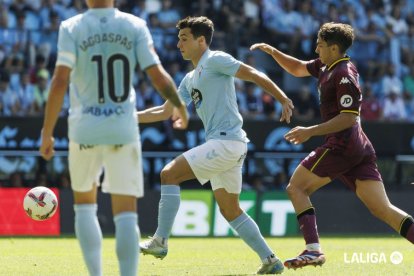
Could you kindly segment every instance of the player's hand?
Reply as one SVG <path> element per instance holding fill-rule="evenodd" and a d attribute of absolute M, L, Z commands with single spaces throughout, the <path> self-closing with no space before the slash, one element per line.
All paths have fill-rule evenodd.
<path fill-rule="evenodd" d="M 255 43 L 257 44 L 253 44 L 250 48 L 251 51 L 256 50 L 254 49 L 258 49 L 261 50 L 270 55 L 272 55 L 273 49 L 275 49 L 271 46 L 265 43 Z"/>
<path fill-rule="evenodd" d="M 292 102 L 289 98 L 286 98 L 282 103 L 281 101 L 282 107 L 282 111 L 280 119 L 280 122 L 287 121 L 285 122 L 290 123 L 290 119 L 292 115 L 292 111 L 294 108 L 294 106 Z"/>
<path fill-rule="evenodd" d="M 54 149 L 54 140 L 53 136 L 49 135 L 46 135 L 42 133 L 41 141 L 41 145 L 39 150 L 42 157 L 46 160 L 50 160 L 53 156 L 55 152 Z"/>
<path fill-rule="evenodd" d="M 310 130 L 311 129 L 307 127 L 297 126 L 284 135 L 285 139 L 291 143 L 294 144 L 300 144 L 306 142 L 312 135 Z"/>
<path fill-rule="evenodd" d="M 186 129 L 188 125 L 189 115 L 185 104 L 182 104 L 181 107 L 177 108 L 175 107 L 173 110 L 172 119 L 173 123 L 173 127 L 177 129 Z"/>

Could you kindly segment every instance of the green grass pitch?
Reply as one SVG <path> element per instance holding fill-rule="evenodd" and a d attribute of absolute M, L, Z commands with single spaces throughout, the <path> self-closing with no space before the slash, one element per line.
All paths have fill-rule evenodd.
<path fill-rule="evenodd" d="M 404 239 L 399 237 L 322 237 L 321 242 L 328 261 L 321 267 L 307 267 L 296 270 L 285 270 L 284 275 L 388 275 L 414 275 L 414 246 Z M 253 275 L 260 264 L 258 257 L 238 238 L 171 238 L 169 242 L 169 255 L 163 260 L 158 260 L 151 256 L 140 256 L 139 275 L 174 275 Z M 40 275 L 44 276 L 83 275 L 87 274 L 76 239 L 72 237 L 50 238 L 24 238 L 2 237 L 0 241 L 0 275 L 17 276 L 25 276 Z M 302 250 L 304 245 L 302 238 L 266 238 L 269 244 L 279 257 L 283 260 L 294 256 Z M 114 237 L 105 237 L 103 245 L 103 257 L 104 275 L 119 275 L 115 249 Z M 400 252 L 404 258 L 400 264 L 393 264 L 390 259 L 391 254 L 396 251 Z"/>

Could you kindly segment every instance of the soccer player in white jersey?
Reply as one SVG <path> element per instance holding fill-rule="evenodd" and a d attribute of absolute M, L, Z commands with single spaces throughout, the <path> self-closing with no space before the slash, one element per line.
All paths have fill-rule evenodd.
<path fill-rule="evenodd" d="M 162 259 L 167 255 L 168 248 L 167 243 L 180 203 L 180 188 L 179 184 L 186 180 L 197 179 L 203 184 L 210 180 L 215 198 L 224 217 L 238 234 L 259 256 L 263 263 L 257 274 L 279 273 L 283 272 L 283 265 L 266 243 L 257 225 L 240 207 L 239 203 L 242 181 L 242 165 L 247 152 L 248 139 L 242 128 L 243 121 L 238 109 L 235 90 L 234 77 L 255 83 L 278 100 L 282 105 L 281 121 L 285 121 L 289 123 L 293 106 L 291 100 L 266 75 L 247 65 L 235 59 L 229 54 L 219 51 L 213 51 L 209 49 L 214 29 L 213 22 L 205 17 L 188 17 L 179 21 L 177 25 L 179 32 L 178 47 L 184 59 L 192 62 L 195 68 L 185 76 L 179 87 L 179 94 L 187 104 L 193 102 L 197 112 L 203 123 L 206 134 L 206 143 L 187 151 L 165 166 L 161 173 L 161 198 L 159 204 L 158 228 L 153 238 L 140 244 L 141 250 L 144 254 L 150 254 Z M 173 111 L 171 103 L 168 99 L 163 105 L 146 110 L 138 112 L 140 122 L 152 122 L 168 118 Z"/>
<path fill-rule="evenodd" d="M 159 92 L 175 106 L 180 120 L 180 127 L 185 128 L 188 122 L 186 106 L 180 99 L 173 81 L 163 68 L 153 47 L 153 41 L 144 20 L 115 9 L 113 0 L 87 0 L 88 11 L 62 22 L 59 32 L 58 47 L 58 56 L 46 108 L 41 138 L 40 154 L 47 160 L 53 156 L 53 132 L 67 87 L 70 80 L 70 108 L 68 121 L 69 129 L 69 165 L 72 188 L 74 192 L 75 231 L 90 275 L 103 275 L 101 256 L 102 233 L 97 218 L 97 188 L 102 170 L 106 171 L 101 191 L 110 193 L 115 226 L 116 250 L 119 263 L 120 275 L 137 275 L 139 253 L 136 244 L 139 240 L 139 233 L 137 211 L 137 198 L 143 197 L 143 183 L 141 159 L 141 146 L 135 107 L 135 94 L 132 84 L 134 69 L 138 63 L 146 72 Z"/>

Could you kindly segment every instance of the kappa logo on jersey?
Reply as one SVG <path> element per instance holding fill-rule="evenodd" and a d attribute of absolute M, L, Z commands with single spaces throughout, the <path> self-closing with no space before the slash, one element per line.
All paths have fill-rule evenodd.
<path fill-rule="evenodd" d="M 200 106 L 202 102 L 202 95 L 200 90 L 193 88 L 191 94 L 192 99 L 195 107 L 198 109 Z"/>
<path fill-rule="evenodd" d="M 340 100 L 340 102 L 341 106 L 346 107 L 350 107 L 352 105 L 353 101 L 352 97 L 349 95 L 343 95 Z"/>
<path fill-rule="evenodd" d="M 349 79 L 345 77 L 342 77 L 342 78 L 339 84 L 345 84 L 350 83 Z"/>

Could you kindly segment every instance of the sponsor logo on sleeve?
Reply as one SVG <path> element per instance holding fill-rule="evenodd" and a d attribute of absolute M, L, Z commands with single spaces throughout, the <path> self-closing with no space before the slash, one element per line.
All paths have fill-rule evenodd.
<path fill-rule="evenodd" d="M 341 106 L 346 107 L 350 107 L 352 105 L 353 101 L 352 97 L 349 95 L 343 95 L 340 100 L 340 102 Z"/>

